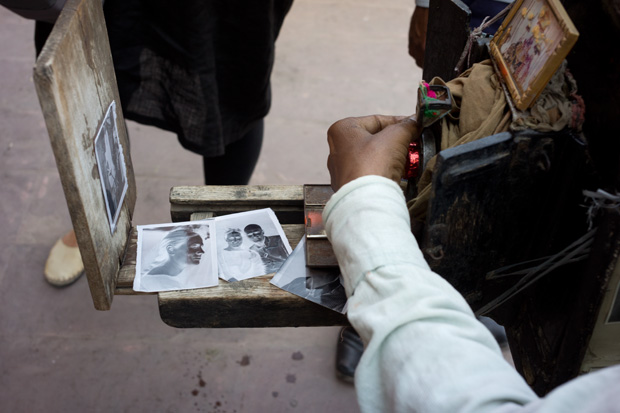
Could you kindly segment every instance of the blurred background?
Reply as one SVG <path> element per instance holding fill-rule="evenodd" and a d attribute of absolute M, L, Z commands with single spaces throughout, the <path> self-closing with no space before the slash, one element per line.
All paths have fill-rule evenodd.
<path fill-rule="evenodd" d="M 116 296 L 110 312 L 94 311 L 85 276 L 69 287 L 58 289 L 47 284 L 42 273 L 48 253 L 57 238 L 72 227 L 32 79 L 34 60 L 34 24 L 0 7 L 0 149 L 1 153 L 0 240 L 0 411 L 7 412 L 143 412 L 322 412 L 327 411 L 358 412 L 353 387 L 337 381 L 334 368 L 338 328 L 185 330 L 168 327 L 159 318 L 156 296 Z M 407 52 L 408 25 L 415 3 L 411 0 L 380 2 L 368 0 L 295 0 L 276 45 L 276 60 L 272 78 L 273 106 L 266 120 L 265 141 L 251 184 L 283 184 L 328 183 L 326 129 L 340 118 L 378 113 L 406 115 L 415 112 L 416 85 L 422 73 Z M 173 134 L 128 121 L 138 195 L 133 225 L 170 222 L 168 197 L 170 187 L 177 185 L 200 185 L 203 181 L 201 157 L 183 149 Z"/>

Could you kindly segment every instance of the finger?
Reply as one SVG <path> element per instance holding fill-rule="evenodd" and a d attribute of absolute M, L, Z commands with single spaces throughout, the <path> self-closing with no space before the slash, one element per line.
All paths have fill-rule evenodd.
<path fill-rule="evenodd" d="M 387 139 L 394 144 L 407 145 L 417 138 L 419 129 L 414 117 L 402 117 L 400 121 L 385 128 L 381 133 L 382 139 Z"/>
<path fill-rule="evenodd" d="M 357 126 L 362 128 L 371 134 L 375 134 L 379 132 L 389 126 L 397 123 L 403 120 L 403 116 L 370 115 L 372 116 L 358 117 L 360 118 L 353 118 Z"/>

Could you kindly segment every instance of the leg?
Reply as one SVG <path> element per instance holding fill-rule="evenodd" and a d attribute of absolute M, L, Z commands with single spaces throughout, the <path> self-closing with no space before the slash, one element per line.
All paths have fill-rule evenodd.
<path fill-rule="evenodd" d="M 210 185 L 247 185 L 251 177 L 259 157 L 262 144 L 264 129 L 264 122 L 262 118 L 239 140 L 227 146 L 224 155 L 216 157 L 207 157 L 203 158 L 203 167 L 205 180 L 205 184 Z"/>

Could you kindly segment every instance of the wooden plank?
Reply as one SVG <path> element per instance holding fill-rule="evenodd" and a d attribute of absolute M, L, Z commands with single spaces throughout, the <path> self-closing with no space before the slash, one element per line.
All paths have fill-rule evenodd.
<path fill-rule="evenodd" d="M 72 221 L 79 245 L 95 308 L 99 310 L 108 310 L 112 303 L 117 276 L 131 226 L 131 219 L 136 197 L 135 183 L 126 130 L 115 77 L 101 2 L 84 0 L 69 0 L 58 19 L 37 61 L 34 71 L 34 79 Z M 129 185 L 114 234 L 110 233 L 94 148 L 94 139 L 103 118 L 112 100 L 116 102 L 117 126 L 124 155 Z"/>
<path fill-rule="evenodd" d="M 326 235 L 322 217 L 323 211 L 325 206 L 334 193 L 330 185 L 304 185 L 304 213 L 306 229 L 306 262 L 308 267 L 325 268 L 338 268 L 338 263 L 331 244 Z"/>
<path fill-rule="evenodd" d="M 533 267 L 528 261 L 556 254 L 581 237 L 587 231 L 582 189 L 589 187 L 586 148 L 568 132 L 543 133 L 529 132 L 503 133 L 442 151 L 436 164 L 426 230 L 421 245 L 430 267 L 445 278 L 463 294 L 473 309 L 477 310 L 516 283 L 523 274 L 508 277 L 487 279 L 486 274 L 501 267 L 526 262 L 520 268 Z M 506 328 L 515 365 L 535 391 L 542 395 L 578 374 L 583 359 L 587 341 L 594 325 L 606 279 L 593 275 L 601 273 L 600 269 L 586 270 L 584 261 L 563 265 L 488 314 Z M 597 257 L 596 262 L 609 262 Z"/>
<path fill-rule="evenodd" d="M 258 185 L 254 186 L 183 186 L 173 187 L 170 193 L 171 217 L 173 222 L 189 221 L 192 213 L 196 212 L 211 211 L 217 215 L 221 215 L 265 208 L 272 208 L 276 214 L 281 223 L 293 224 L 303 222 L 303 185 L 297 185 L 283 186 L 279 185 Z"/>
<path fill-rule="evenodd" d="M 346 316 L 294 295 L 270 284 L 273 274 L 246 280 L 230 283 L 220 280 L 218 287 L 170 292 L 162 292 L 158 294 L 160 314 L 163 321 L 170 326 L 181 328 L 222 328 L 245 327 L 286 327 L 348 325 Z M 292 248 L 295 248 L 305 233 L 305 226 L 302 223 L 282 226 Z"/>
<path fill-rule="evenodd" d="M 597 243 L 590 258 L 590 265 L 587 270 L 591 277 L 601 279 L 599 283 L 590 283 L 590 288 L 598 286 L 605 286 L 604 293 L 600 295 L 600 307 L 595 294 L 589 294 L 583 299 L 591 299 L 582 305 L 588 310 L 595 311 L 598 307 L 598 312 L 591 336 L 587 346 L 579 373 L 586 373 L 620 363 L 620 321 L 617 310 L 620 303 L 620 252 L 620 239 L 617 235 L 620 231 L 620 220 L 617 214 L 610 211 L 604 211 L 600 221 Z M 587 312 L 583 311 L 580 315 Z"/>
<path fill-rule="evenodd" d="M 291 327 L 349 325 L 346 316 L 292 294 L 270 284 L 271 275 L 230 283 L 220 280 L 219 286 L 215 288 L 159 293 L 160 316 L 165 323 L 173 327 L 182 328 L 222 328 L 251 327 Z"/>

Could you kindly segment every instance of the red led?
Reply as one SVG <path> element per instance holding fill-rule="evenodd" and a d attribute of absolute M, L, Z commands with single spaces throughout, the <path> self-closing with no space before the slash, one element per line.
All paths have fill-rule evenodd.
<path fill-rule="evenodd" d="M 408 152 L 406 161 L 405 170 L 403 178 L 409 180 L 418 177 L 421 168 L 420 161 L 420 149 L 419 144 L 417 141 L 409 144 Z"/>

